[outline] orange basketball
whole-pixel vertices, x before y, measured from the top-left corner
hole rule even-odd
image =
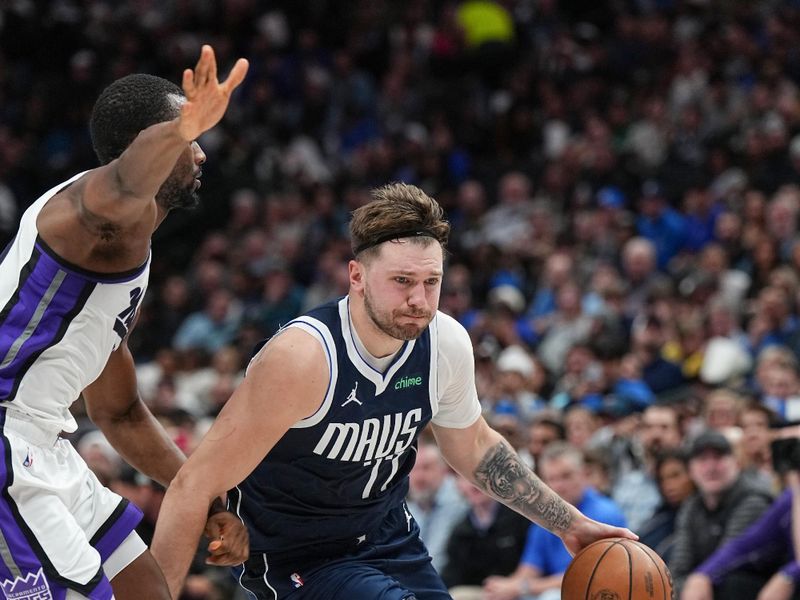
[[[575,556],[564,574],[561,595],[562,600],[673,600],[673,589],[671,575],[663,560],[649,547],[639,542],[623,538],[606,538],[593,543],[586,547]]]

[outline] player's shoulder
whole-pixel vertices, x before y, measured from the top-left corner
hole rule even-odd
[[[436,325],[441,335],[443,333],[456,335],[462,338],[469,339],[469,334],[463,325],[454,318],[438,309],[435,317]]]
[[[280,329],[272,338],[256,345],[247,371],[261,364],[268,364],[271,369],[278,367],[289,367],[292,371],[311,368],[317,366],[324,368],[327,363],[319,360],[323,355],[323,349],[317,337],[311,332],[301,327],[295,327],[290,324]]]
[[[446,353],[461,354],[468,354],[471,359],[472,355],[472,343],[468,332],[458,321],[451,316],[441,311],[437,311],[435,319],[435,325],[437,329],[437,334],[438,344],[441,350]]]

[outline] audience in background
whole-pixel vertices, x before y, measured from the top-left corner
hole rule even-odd
[[[474,342],[479,396],[487,414],[506,420],[509,433],[528,431],[527,447],[534,465],[563,422],[569,440],[584,449],[608,448],[613,488],[629,469],[652,477],[652,459],[637,448],[639,414],[650,406],[670,404],[690,438],[703,422],[740,437],[743,477],[770,484],[764,416],[746,407],[736,418],[714,388],[728,387],[784,420],[800,420],[800,244],[796,230],[800,200],[800,59],[800,6],[796,0],[765,2],[550,2],[323,1],[297,2],[116,3],[88,2],[10,2],[0,14],[0,245],[13,238],[20,213],[43,189],[95,164],[85,126],[92,101],[110,80],[134,71],[150,72],[175,81],[203,42],[214,44],[223,70],[233,56],[246,55],[252,72],[234,98],[228,118],[202,145],[209,156],[199,209],[161,226],[155,239],[150,292],[129,342],[141,375],[142,397],[189,452],[241,376],[253,346],[301,310],[345,293],[349,247],[345,232],[349,212],[366,201],[370,188],[396,179],[416,184],[441,201],[454,228],[440,306],[466,326]],[[91,443],[86,454],[103,477],[113,477],[114,468]],[[196,598],[215,598],[207,575],[198,570],[191,586]],[[78,401],[76,444],[90,430]]]

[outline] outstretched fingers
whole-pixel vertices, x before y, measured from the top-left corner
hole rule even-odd
[[[208,45],[202,45],[201,54],[195,69],[195,85],[199,87],[208,83],[211,78],[211,72],[216,73],[216,61],[213,49]]]
[[[194,94],[196,90],[194,79],[194,73],[192,69],[187,68],[183,70],[182,84],[182,88],[187,98],[191,98]]]
[[[217,63],[215,54],[213,50],[210,46],[203,46],[209,49],[210,58],[208,62],[207,69],[207,81],[216,84],[217,82]]]
[[[239,58],[231,70],[226,80],[221,85],[224,92],[228,95],[237,87],[241,84],[245,77],[249,67],[248,61],[243,58]]]
[[[224,83],[218,84],[217,78],[218,74],[216,57],[212,47],[208,45],[202,45],[201,54],[194,69],[186,69],[183,73],[182,86],[187,98],[191,98],[202,87],[208,84],[215,84],[220,86],[221,90],[225,95],[229,96],[235,88],[239,86],[244,79],[249,67],[248,61],[243,58],[238,59]]]

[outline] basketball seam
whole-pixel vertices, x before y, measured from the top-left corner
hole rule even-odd
[[[664,579],[664,574],[663,574],[658,562],[654,559],[650,553],[651,549],[642,543],[640,547],[644,550],[645,554],[651,562],[652,562],[658,573],[662,583],[663,598],[664,600],[671,600],[674,594],[672,592],[670,595],[670,599],[667,599],[666,595],[667,591]]]
[[[629,585],[628,600],[632,600],[633,580],[633,561],[631,553],[629,549],[625,543],[619,543],[624,549],[626,553],[628,560],[628,571]]]
[[[584,596],[584,600],[591,600],[589,597],[589,593],[593,579],[602,561],[611,549],[616,545],[621,545],[619,541],[614,541],[609,547],[605,549],[601,555],[598,558],[592,570],[592,572],[587,582],[586,588]]]

